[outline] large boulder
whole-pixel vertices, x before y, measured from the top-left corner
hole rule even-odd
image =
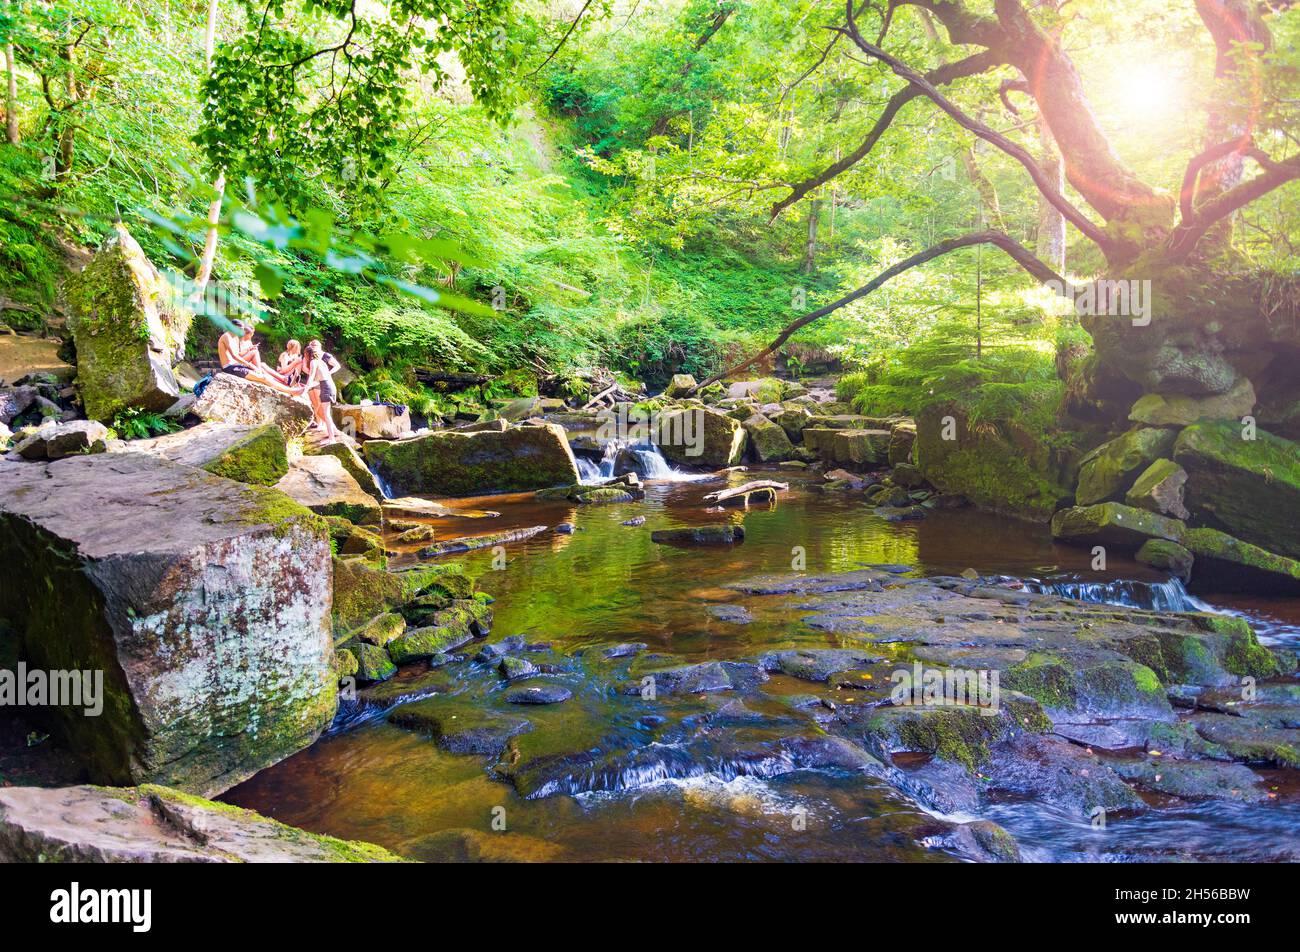
[[[203,862],[207,863],[402,862],[401,858],[380,847],[306,832],[241,808],[196,797],[168,787],[147,785],[124,788],[77,786],[58,789],[19,787],[0,789],[0,861],[11,863],[150,863]]]
[[[690,396],[697,386],[697,382],[693,375],[686,373],[681,373],[673,375],[664,391],[664,397],[677,398]]]
[[[1184,491],[1187,480],[1187,472],[1173,460],[1159,458],[1142,472],[1125,495],[1126,505],[1186,520],[1190,515],[1184,504]]]
[[[956,403],[942,402],[925,406],[918,415],[914,457],[926,480],[941,492],[963,496],[979,508],[1037,522],[1046,522],[1072,495],[1069,480],[1071,458],[1044,438],[1042,433],[1011,420],[995,425],[971,423],[966,410]]]
[[[272,486],[289,471],[286,442],[282,431],[274,425],[256,426],[219,423],[204,423],[195,427],[158,437],[127,442],[121,448],[121,452],[144,453],[202,469],[219,476],[245,483]]]
[[[916,438],[916,425],[914,421],[904,421],[894,425],[890,431],[890,439],[888,447],[888,463],[892,466],[911,462],[913,448]]]
[[[197,469],[142,454],[102,454],[39,464],[0,462],[0,563],[21,568],[21,576],[0,587],[0,612],[21,634],[21,653],[30,667],[47,671],[103,671],[103,712],[90,718],[78,707],[46,707],[50,724],[98,783],[162,783],[206,796],[222,791],[313,742],[335,714],[337,698],[329,622],[331,595],[330,546],[323,520],[273,490],[223,479]]]
[[[1082,507],[1105,501],[1121,499],[1137,475],[1155,460],[1169,453],[1177,432],[1171,429],[1153,428],[1133,429],[1094,449],[1083,458],[1080,464],[1076,503]]]
[[[654,441],[665,458],[677,464],[714,469],[737,465],[743,460],[748,435],[741,424],[724,413],[700,406],[688,406],[668,409],[659,414],[654,420]]]
[[[275,488],[308,509],[321,515],[339,516],[361,525],[378,524],[381,519],[380,501],[364,491],[336,457],[325,455],[299,457],[290,465],[286,474],[275,484]]]
[[[1151,426],[1186,426],[1203,419],[1239,421],[1253,411],[1256,401],[1255,389],[1249,380],[1243,377],[1236,382],[1227,393],[1198,397],[1179,394],[1147,394],[1134,403],[1129,415],[1130,421]]]
[[[332,406],[335,423],[342,432],[355,439],[399,439],[409,435],[412,431],[409,408],[404,406],[399,408],[389,404],[373,404],[357,405],[337,404]]]
[[[311,406],[304,401],[266,386],[225,373],[218,373],[209,382],[192,408],[192,412],[204,421],[251,426],[277,425],[288,439],[300,437],[312,422]]]
[[[1240,424],[1232,421],[1206,422],[1191,425],[1181,432],[1174,448],[1174,458],[1189,474],[1184,499],[1194,518],[1267,550],[1291,557],[1300,557],[1300,520],[1294,517],[1300,510],[1300,445],[1258,429],[1252,434]]]
[[[831,437],[832,457],[834,462],[866,468],[885,465],[888,460],[889,448],[891,437],[890,431],[882,429],[842,429],[831,431],[835,434]]]
[[[363,491],[378,499],[384,499],[387,495],[353,443],[347,440],[340,440],[328,443],[317,440],[309,440],[304,443],[303,454],[309,456],[331,456],[337,459],[349,475],[356,481]]]
[[[400,441],[369,441],[362,446],[366,458],[393,493],[402,495],[414,493],[447,496],[465,496],[496,491],[525,491],[575,483],[579,480],[578,468],[563,428],[555,424],[517,425],[503,431],[439,432]]]
[[[179,397],[179,387],[170,367],[182,358],[192,313],[175,303],[171,290],[124,227],[120,223],[81,273],[71,275],[64,286],[77,356],[77,385],[87,417],[108,421],[119,411],[130,406],[160,412],[171,406]]]
[[[742,423],[755,456],[759,462],[778,462],[788,460],[794,456],[795,450],[785,430],[779,425],[760,413],[755,412],[746,418]]]

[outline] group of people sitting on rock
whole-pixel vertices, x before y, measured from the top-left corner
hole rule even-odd
[[[218,356],[221,372],[254,382],[300,399],[305,396],[312,408],[314,421],[309,428],[323,433],[326,445],[337,442],[340,436],[332,416],[332,405],[337,402],[337,389],[332,376],[341,366],[337,359],[324,349],[321,340],[312,340],[304,349],[298,340],[289,340],[274,369],[263,362],[254,339],[254,326],[250,321],[234,320],[234,329],[223,333],[218,342]]]

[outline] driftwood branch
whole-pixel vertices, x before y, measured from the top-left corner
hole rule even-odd
[[[810,323],[870,294],[893,278],[917,266],[958,249],[984,244],[991,244],[1001,249],[1037,280],[1045,284],[1050,283],[1063,293],[1070,293],[1066,280],[1041,261],[1022,245],[1003,232],[985,230],[946,240],[913,255],[886,269],[866,284],[836,301],[802,316],[786,326],[766,348],[745,360],[714,375],[697,385],[696,391],[740,372],[775,353],[793,334]]]

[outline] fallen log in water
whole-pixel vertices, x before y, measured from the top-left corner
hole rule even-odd
[[[439,542],[418,551],[421,557],[432,557],[526,540],[547,530],[548,526],[537,526],[527,528],[507,531],[480,536],[456,538]]]
[[[753,500],[776,502],[777,492],[789,490],[789,484],[770,480],[758,480],[745,483],[740,486],[707,494],[704,497],[704,501],[720,504],[740,504],[747,508]]]

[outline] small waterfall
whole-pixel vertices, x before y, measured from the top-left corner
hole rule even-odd
[[[390,499],[394,498],[391,488],[378,471],[372,465],[366,468],[368,468],[374,479],[376,485],[382,495],[382,499]]]
[[[648,442],[634,442],[622,440],[612,440],[604,444],[602,458],[597,462],[579,457],[577,461],[581,482],[585,484],[596,484],[627,472],[634,472],[644,480],[676,482],[689,481],[706,478],[708,474],[693,474],[680,471],[672,467],[656,446]]]
[[[1181,612],[1221,612],[1213,607],[1188,593],[1180,580],[1172,577],[1162,582],[1147,582],[1121,579],[1104,582],[1085,581],[1074,577],[1042,580],[1023,579],[1025,591],[1041,594],[1049,594],[1089,603],[1108,604],[1158,611]]]

